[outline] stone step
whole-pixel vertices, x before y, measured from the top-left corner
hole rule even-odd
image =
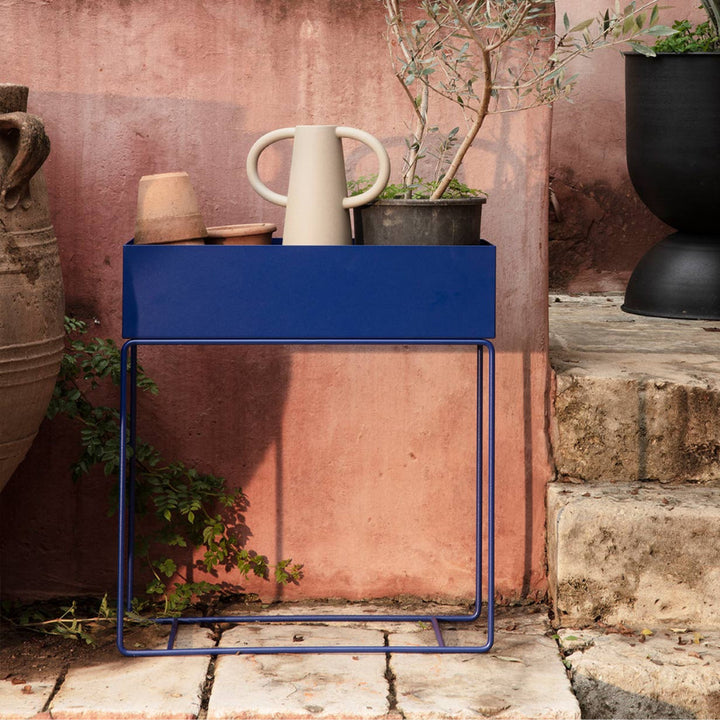
[[[558,639],[584,718],[720,718],[720,631],[689,627],[653,629],[647,628],[634,633],[609,629],[560,629]]]
[[[556,295],[550,297],[550,360],[556,377],[550,438],[558,477],[591,482],[639,480],[716,483],[720,480],[720,322],[671,320],[626,314],[620,309],[621,295],[572,297]]]
[[[666,485],[648,482],[575,484],[555,482],[548,486],[547,507],[549,586],[557,627],[577,627],[599,622],[636,628],[656,626],[720,628],[720,486]]]

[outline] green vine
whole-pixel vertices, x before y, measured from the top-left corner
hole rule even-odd
[[[285,559],[271,567],[266,557],[245,547],[247,536],[244,520],[248,500],[241,490],[230,490],[224,478],[200,471],[181,462],[165,460],[156,448],[138,438],[136,444],[136,513],[149,519],[143,526],[144,532],[136,541],[136,557],[146,563],[152,578],[146,589],[147,596],[162,603],[163,614],[176,615],[201,598],[208,599],[237,594],[237,588],[219,580],[220,571],[238,570],[245,579],[252,575],[267,579],[271,576],[277,584],[297,583],[302,577],[302,566]],[[108,383],[119,386],[121,374],[120,350],[113,340],[87,339],[87,324],[74,318],[65,318],[66,350],[47,415],[50,419],[63,414],[80,424],[81,454],[72,465],[72,479],[78,480],[100,466],[107,478],[117,478],[119,470],[119,412],[116,408],[94,403],[95,391]],[[193,552],[195,571],[210,575],[215,581],[191,581],[182,575],[173,554],[175,548],[185,548]],[[139,367],[136,384],[140,391],[152,395],[158,394],[158,387]],[[113,507],[117,507],[117,483],[113,483],[111,494]]]

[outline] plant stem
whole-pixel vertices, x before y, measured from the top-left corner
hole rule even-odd
[[[720,3],[716,0],[702,0],[702,3],[714,28],[716,35],[720,36]]]
[[[441,198],[455,176],[466,154],[472,145],[487,116],[492,88],[491,65],[490,54],[482,41],[459,8],[454,0],[447,0],[456,17],[467,29],[477,44],[482,61],[483,87],[480,104],[474,121],[459,146],[444,176],[431,196],[431,201]]]
[[[58,624],[66,622],[75,622],[82,623],[103,621],[104,620],[110,621],[112,618],[107,616],[85,617],[82,618],[73,616],[68,617],[64,616],[44,621],[17,623],[8,618],[3,618],[15,626],[21,628],[32,628]]]
[[[423,83],[419,111],[413,135],[413,144],[408,161],[408,166],[403,175],[403,185],[408,188],[406,192],[406,197],[410,197],[412,191],[410,187],[413,183],[417,172],[417,166],[421,153],[422,145],[424,141],[427,128],[427,114],[429,98],[429,89],[427,83]]]
[[[417,171],[417,164],[419,159],[427,128],[427,117],[429,97],[429,83],[423,75],[420,79],[422,86],[419,104],[412,94],[405,80],[406,76],[404,70],[398,70],[396,76],[413,107],[415,111],[415,125],[412,135],[412,142],[402,178],[402,184],[407,188],[405,197],[410,197],[412,193],[411,187]],[[406,23],[400,5],[400,0],[384,0],[389,19],[390,28],[405,59],[407,65],[414,59],[414,55],[408,47]]]

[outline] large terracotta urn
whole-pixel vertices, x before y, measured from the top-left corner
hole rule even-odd
[[[27,113],[28,88],[19,85],[0,84],[0,490],[4,487],[32,444],[51,397],[63,352],[64,295],[57,243],[49,216],[47,192],[41,168],[49,152],[50,144],[40,119]]]

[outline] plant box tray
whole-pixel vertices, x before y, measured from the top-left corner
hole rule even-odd
[[[495,336],[495,247],[486,243],[474,246],[212,246],[135,245],[131,242],[123,247],[123,337],[141,339],[242,339],[261,342],[310,342],[335,341],[468,344]]]

